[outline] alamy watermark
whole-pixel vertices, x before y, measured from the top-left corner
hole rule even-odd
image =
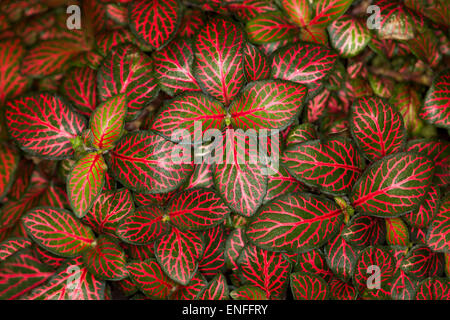
[[[81,10],[79,6],[77,5],[70,5],[69,7],[68,5],[66,12],[69,16],[66,21],[66,25],[69,30],[80,30],[81,28]]]
[[[376,265],[372,265],[367,268],[367,273],[372,275],[369,277],[368,278],[366,284],[368,289],[380,289],[381,287],[381,272],[380,268]]]
[[[377,5],[369,5],[366,10],[367,14],[372,14],[368,17],[367,21],[367,25],[368,29],[372,30],[375,29],[380,29],[381,27],[381,22],[380,7]]]

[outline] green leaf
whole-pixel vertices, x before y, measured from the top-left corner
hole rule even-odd
[[[275,129],[282,130],[286,128],[295,117],[299,115],[306,97],[307,89],[304,85],[288,81],[278,80],[264,80],[260,81],[255,81],[245,87],[238,98],[234,99],[229,108],[228,112],[231,116],[231,122],[234,128],[246,130],[253,129],[258,132],[262,129]]]
[[[312,195],[312,194],[295,193],[280,197],[262,207],[248,225],[246,234],[249,240],[261,247],[269,250],[293,252],[303,252],[323,245],[340,230],[343,223],[344,216],[342,210],[333,202],[324,197]]]
[[[90,121],[90,127],[93,140],[93,146],[100,150],[107,150],[112,149],[123,133],[126,114],[127,114],[126,97],[123,93],[114,97],[106,101],[96,108],[91,116]]]
[[[320,277],[316,275],[298,272],[290,274],[291,289],[295,300],[327,300],[329,295],[329,287],[327,283]]]
[[[84,216],[90,210],[98,196],[101,192],[104,184],[107,167],[102,155],[98,153],[89,153],[82,157],[74,166],[68,178],[67,185],[67,192],[70,204],[76,216],[80,218]]]
[[[424,156],[420,156],[414,153],[397,153],[382,159],[372,165],[368,168],[354,185],[350,198],[352,202],[352,206],[359,212],[369,215],[383,217],[397,217],[409,211],[416,209],[424,199],[431,184],[434,172],[433,162]]]
[[[43,207],[39,207],[28,212],[23,218],[23,225],[28,235],[39,245],[50,252],[62,257],[76,257],[92,246],[95,240],[92,230],[73,217],[69,211],[59,208]]]

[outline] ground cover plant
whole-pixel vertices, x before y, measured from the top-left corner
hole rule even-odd
[[[0,299],[68,299],[91,300],[116,299],[354,300],[359,299],[450,300],[450,4],[445,0],[104,0],[1,0],[0,13]]]

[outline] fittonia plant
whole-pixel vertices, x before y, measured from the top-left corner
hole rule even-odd
[[[0,4],[0,105],[4,111],[0,120],[0,299],[302,299],[439,299],[450,300],[450,63],[450,4],[444,0],[421,1],[353,0],[121,0],[80,0],[69,3],[80,8],[83,16],[66,13],[67,1],[3,0]]]

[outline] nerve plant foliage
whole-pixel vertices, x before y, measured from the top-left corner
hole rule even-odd
[[[289,0],[143,0],[129,1],[87,0],[73,1],[3,0],[0,4],[0,105],[2,109],[0,153],[0,299],[258,299],[450,299],[450,68],[450,6],[446,0],[415,1]],[[82,12],[77,30],[75,17],[65,13],[69,4],[78,5]],[[215,163],[202,156],[213,141],[218,144]],[[174,154],[183,153],[182,161],[174,161]],[[173,134],[181,129],[186,133],[182,138]]]

